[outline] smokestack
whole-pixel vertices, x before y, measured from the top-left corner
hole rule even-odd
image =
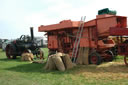
[[[30,27],[31,39],[32,40],[34,40],[33,28],[34,27]]]

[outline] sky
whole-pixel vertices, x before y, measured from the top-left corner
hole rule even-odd
[[[41,25],[47,25],[54,24],[58,23],[63,20],[68,20],[70,19],[74,21],[79,21],[81,17],[82,16],[86,16],[86,21],[96,18],[96,16],[98,12],[98,10],[105,8],[107,8],[118,11],[117,12],[117,15],[126,16],[128,16],[127,5],[128,0],[0,0],[0,38],[5,39],[13,39],[18,38],[22,35],[30,35],[30,27],[34,27],[34,35],[43,37],[44,33],[40,32],[38,32],[38,27]]]

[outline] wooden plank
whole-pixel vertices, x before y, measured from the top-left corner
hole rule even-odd
[[[83,54],[82,58],[83,62],[84,65],[88,65],[89,64],[88,59],[89,51],[89,47],[83,47],[83,53],[81,54]]]
[[[78,59],[77,57],[76,64],[78,64],[82,65],[82,48],[79,48]]]

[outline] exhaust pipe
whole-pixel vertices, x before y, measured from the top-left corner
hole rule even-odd
[[[30,27],[31,39],[33,42],[34,38],[33,27]]]

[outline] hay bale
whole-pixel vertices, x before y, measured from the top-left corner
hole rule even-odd
[[[56,66],[53,59],[51,58],[53,57],[49,57],[49,59],[48,70],[55,70],[56,68]]]
[[[34,58],[32,53],[22,53],[22,55],[20,56],[22,56],[21,60],[24,61],[32,61],[33,59]]]
[[[38,61],[36,60],[31,63],[34,63],[43,64],[45,62],[42,60]]]
[[[57,54],[52,57],[52,58],[56,66],[59,71],[65,71],[65,67],[63,62],[60,56],[58,55],[60,54]]]
[[[73,68],[73,65],[69,55],[67,54],[66,54],[61,57],[63,61],[64,65],[66,69],[70,69]]]
[[[25,60],[25,56],[24,52],[21,56],[21,60],[24,61]]]
[[[46,64],[44,68],[46,70],[48,70],[49,66],[49,59],[48,57]]]
[[[31,53],[29,53],[29,55],[32,61],[34,59],[34,55]]]
[[[60,71],[65,71],[65,69],[69,69],[73,67],[74,66],[71,60],[69,55],[68,54],[60,53],[60,52],[49,56],[46,64],[44,68],[44,69],[49,70],[53,70],[58,69]]]
[[[63,53],[59,52],[55,54],[53,54],[57,57],[63,56]]]
[[[46,70],[55,70],[56,68],[56,66],[52,58],[54,55],[50,55],[52,56],[49,56],[46,64],[44,68]]]

